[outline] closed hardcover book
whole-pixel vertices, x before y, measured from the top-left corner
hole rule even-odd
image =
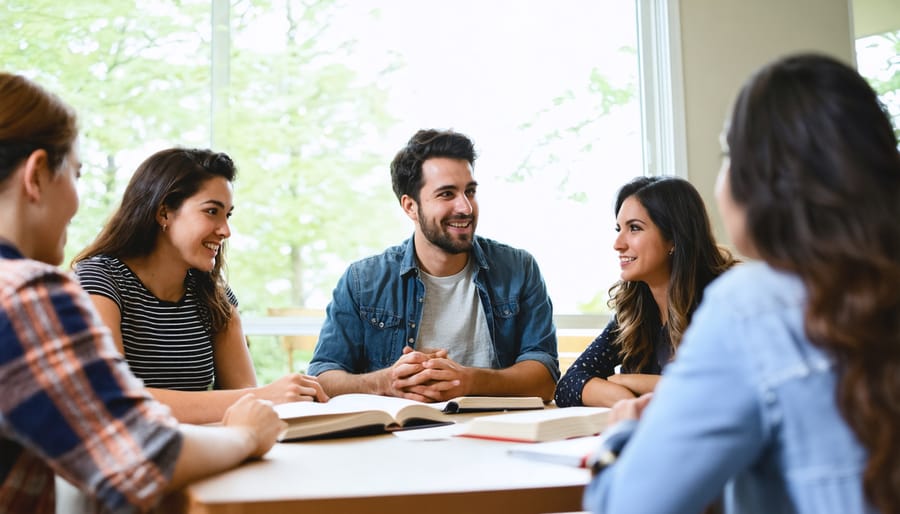
[[[446,413],[459,413],[516,410],[532,410],[544,408],[544,401],[539,397],[521,397],[499,396],[462,396],[435,405]]]
[[[469,437],[526,442],[552,441],[599,434],[606,426],[609,408],[599,407],[569,407],[533,411],[510,413],[482,417],[469,421],[459,435]]]

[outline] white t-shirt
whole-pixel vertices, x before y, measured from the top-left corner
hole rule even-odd
[[[420,345],[417,349],[447,349],[450,359],[464,366],[472,367],[491,368],[494,360],[494,352],[483,307],[474,281],[475,267],[472,258],[460,272],[450,276],[442,277],[431,276],[419,269],[420,275],[425,287],[425,300],[418,338]]]

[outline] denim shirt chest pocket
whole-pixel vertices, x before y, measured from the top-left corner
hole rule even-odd
[[[517,299],[513,298],[496,304],[493,306],[494,314],[501,320],[506,320],[514,318],[519,313],[519,306]]]
[[[405,336],[403,318],[395,312],[376,307],[362,306],[360,310],[360,316],[364,323],[365,330],[364,341],[364,349],[365,355],[363,359],[373,363],[377,363],[382,367],[388,367],[394,363],[394,346],[402,347]]]
[[[517,319],[519,314],[520,306],[517,298],[511,298],[496,302],[492,306],[492,313],[486,313],[488,319],[488,324],[491,331],[492,339],[495,341],[499,339],[517,341],[520,339],[516,337],[517,329]],[[518,348],[501,348],[494,344],[496,356],[500,363],[510,363],[514,362],[518,354]],[[500,355],[504,350],[510,353],[509,355]],[[507,364],[502,367],[504,367],[512,364]]]

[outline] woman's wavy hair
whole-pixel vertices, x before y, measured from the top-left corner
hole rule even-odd
[[[73,264],[97,255],[105,255],[123,259],[146,256],[154,251],[161,228],[155,217],[162,206],[171,211],[177,210],[185,200],[196,193],[206,181],[219,176],[233,183],[236,176],[236,167],[228,155],[202,149],[171,148],[157,152],[140,164],[126,188],[120,206],[93,242],[75,257]],[[205,308],[211,333],[215,334],[224,328],[231,317],[231,306],[226,294],[225,265],[225,241],[223,241],[211,272],[190,271],[196,280],[198,301]]]
[[[619,190],[615,204],[615,212],[617,216],[625,200],[632,197],[638,200],[666,240],[674,245],[668,291],[667,328],[673,355],[702,297],[705,286],[733,265],[735,261],[728,250],[718,246],[713,236],[709,219],[703,200],[695,188],[686,180],[675,177],[637,177]],[[660,312],[647,284],[639,281],[619,281],[609,289],[609,306],[615,313],[619,329],[616,336],[625,369],[634,371],[642,369],[654,355],[653,342],[656,338],[660,320]]]
[[[900,153],[888,114],[869,85],[855,70],[830,57],[808,54],[784,57],[760,69],[743,87],[735,103],[727,135],[729,149],[731,193],[736,203],[746,210],[746,231],[759,256],[771,265],[797,274],[804,282],[808,296],[805,317],[805,335],[835,359],[838,377],[836,400],[845,420],[869,453],[862,484],[867,498],[880,512],[900,512],[900,286]]]
[[[31,155],[35,150],[42,149],[47,152],[50,171],[57,172],[68,154],[72,151],[78,133],[75,111],[58,97],[23,76],[0,72],[0,185],[4,184],[21,163]]]

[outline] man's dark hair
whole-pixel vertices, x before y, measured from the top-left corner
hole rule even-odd
[[[422,177],[422,165],[425,160],[436,157],[443,157],[466,160],[470,165],[474,165],[474,161],[477,156],[472,141],[466,136],[451,130],[444,131],[432,129],[417,131],[408,142],[405,147],[398,152],[391,163],[391,173],[393,190],[399,201],[405,194],[411,197],[418,203],[420,190],[423,184]]]

